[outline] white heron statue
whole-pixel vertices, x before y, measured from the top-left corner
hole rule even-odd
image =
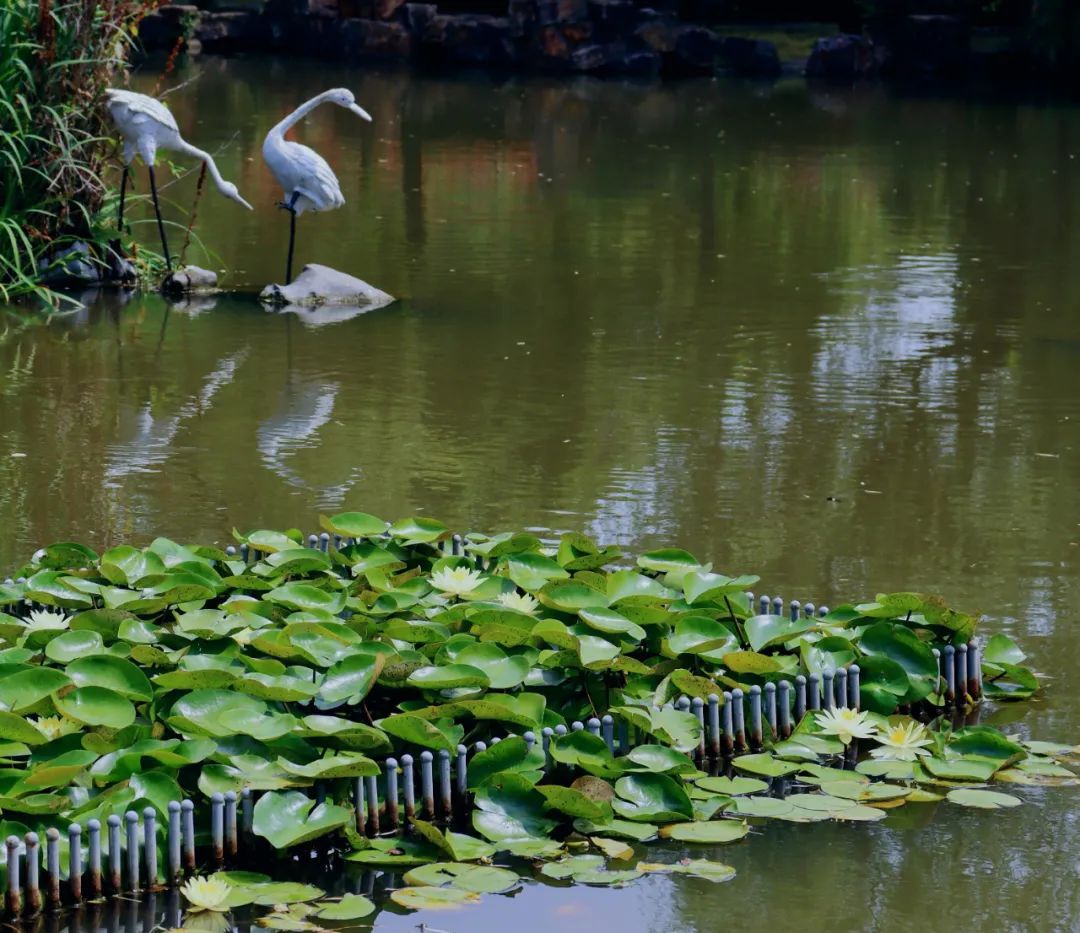
[[[118,225],[122,227],[126,184],[130,166],[138,154],[148,169],[152,198],[167,269],[171,272],[171,261],[159,205],[154,170],[156,151],[160,148],[184,153],[204,162],[218,190],[224,195],[251,210],[252,206],[241,197],[235,184],[224,180],[210,154],[188,143],[181,137],[175,118],[163,104],[150,96],[119,89],[106,89],[106,107],[124,142],[123,160],[124,168],[121,181]]]
[[[326,91],[308,100],[273,127],[263,143],[263,157],[275,178],[284,190],[285,199],[279,206],[290,212],[290,232],[285,285],[290,283],[294,245],[296,216],[305,211],[329,211],[345,205],[338,180],[328,163],[311,148],[285,139],[285,133],[308,113],[323,103],[330,102],[349,110],[370,122],[372,117],[355,102],[354,95],[348,89],[338,88]]]

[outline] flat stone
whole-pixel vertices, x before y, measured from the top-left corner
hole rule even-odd
[[[171,294],[206,294],[217,289],[218,278],[216,273],[194,266],[187,266],[174,272],[166,278],[162,285],[162,291]]]
[[[269,284],[260,294],[260,301],[277,306],[297,306],[307,308],[316,308],[324,306],[370,310],[386,306],[395,301],[394,297],[355,277],[319,264],[307,264],[294,281],[287,285]]]

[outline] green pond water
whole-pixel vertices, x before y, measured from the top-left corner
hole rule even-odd
[[[0,569],[11,571],[41,543],[74,538],[99,548],[158,535],[226,544],[230,528],[315,526],[319,511],[365,510],[388,518],[427,513],[461,529],[577,530],[634,548],[678,544],[727,572],[760,572],[763,592],[828,604],[904,588],[939,593],[1021,640],[1048,686],[1036,702],[984,711],[984,720],[1044,739],[1080,742],[1080,262],[1080,110],[1062,106],[894,96],[884,92],[707,82],[674,85],[427,79],[288,61],[206,59],[166,83],[200,77],[168,99],[187,138],[211,151],[257,211],[249,213],[207,188],[196,228],[213,257],[190,245],[188,260],[227,270],[230,294],[171,306],[158,296],[103,295],[76,314],[34,327],[0,314]],[[616,891],[534,884],[457,913],[376,916],[376,930],[521,931],[1080,929],[1080,795],[1076,789],[1011,788],[1026,805],[996,814],[943,805],[902,807],[880,824],[770,824],[745,844],[691,853],[727,861],[739,871],[728,885],[653,876]],[[259,150],[267,128],[304,99],[335,84],[352,87],[373,125],[329,105],[311,116],[298,134],[336,167],[348,205],[338,212],[299,218],[297,264],[316,261],[356,274],[403,299],[390,308],[357,316],[266,313],[251,295],[283,275],[288,223]],[[195,173],[168,187],[171,218],[181,218],[194,197]],[[149,212],[135,207],[141,239],[156,242]]]

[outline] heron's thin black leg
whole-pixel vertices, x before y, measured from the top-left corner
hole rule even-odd
[[[128,166],[125,164],[122,175],[120,189],[117,229],[122,233],[123,229],[123,223],[126,187],[128,175]]]
[[[287,259],[287,269],[285,283],[287,286],[291,281],[292,277],[291,273],[294,248],[296,216],[295,205],[299,196],[299,192],[294,192],[288,204],[283,206],[290,212],[290,231],[288,252]]]
[[[154,170],[152,165],[148,167],[152,198],[155,210],[156,218],[166,263],[166,271],[171,273],[171,261],[158,199]]]

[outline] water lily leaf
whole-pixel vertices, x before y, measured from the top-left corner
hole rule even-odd
[[[579,583],[554,581],[546,584],[535,594],[543,605],[563,612],[576,613],[581,609],[606,608],[609,604],[609,599],[606,594]]]
[[[68,664],[65,672],[78,687],[98,687],[105,688],[119,695],[135,701],[150,701],[154,694],[152,685],[146,676],[135,664],[122,658],[111,656],[100,655],[80,658]]]
[[[387,523],[381,519],[369,514],[360,512],[347,512],[335,515],[329,518],[320,515],[319,520],[320,527],[328,532],[348,537],[360,538],[377,536],[383,534],[387,528]]]
[[[778,672],[784,669],[782,665],[775,657],[750,651],[737,651],[728,653],[723,656],[723,663],[732,672],[738,674],[751,674],[760,675]]]
[[[324,896],[325,892],[316,886],[293,882],[270,882],[240,885],[236,887],[243,892],[245,897],[252,898],[249,902],[259,906],[271,906],[275,905],[301,903],[316,900]]]
[[[643,842],[652,838],[658,833],[658,826],[643,822],[632,822],[615,818],[603,823],[598,823],[585,819],[576,819],[573,824],[576,831],[585,835],[602,834],[609,836]]]
[[[461,862],[485,860],[490,858],[496,853],[497,849],[495,845],[465,834],[453,832],[446,830],[444,838],[448,853],[455,861]]]
[[[949,781],[965,781],[984,782],[989,781],[1000,767],[1000,763],[995,760],[966,757],[946,760],[932,757],[924,757],[919,764],[933,777]]]
[[[705,822],[678,823],[661,827],[659,833],[661,837],[684,842],[719,844],[737,841],[748,834],[749,828],[745,822],[730,820],[714,820]]]
[[[693,809],[691,801],[681,786],[669,776],[661,774],[629,774],[619,779],[614,786],[619,799],[613,801],[612,805],[618,815],[630,821],[667,821],[693,818]]]
[[[399,905],[413,910],[457,909],[463,906],[479,902],[480,896],[476,893],[449,887],[428,887],[405,887],[396,889],[390,892],[390,898]]]
[[[290,583],[275,588],[264,594],[264,599],[297,611],[323,611],[335,615],[341,612],[345,604],[345,595],[341,593],[331,593],[312,585],[301,583]]]
[[[1001,732],[989,726],[970,726],[957,731],[949,739],[947,745],[948,752],[964,756],[972,755],[1002,761],[1000,768],[1016,762],[1026,757],[1027,753],[1023,746],[1006,738]]]
[[[590,774],[604,778],[612,778],[622,773],[622,768],[612,755],[603,739],[585,731],[569,733],[553,740],[549,750],[552,757],[555,761],[585,770]]]
[[[448,530],[446,526],[435,520],[427,518],[412,517],[395,522],[388,530],[391,536],[409,546],[431,543],[438,540],[447,534]]]
[[[581,609],[578,614],[580,619],[589,627],[605,634],[623,635],[635,641],[640,641],[646,637],[646,630],[628,619],[622,614],[611,609],[600,607]]]
[[[94,631],[67,631],[52,639],[45,647],[45,653],[48,658],[58,664],[64,665],[76,659],[99,654],[104,651],[104,643],[101,635]]]
[[[507,852],[518,857],[524,858],[545,859],[558,857],[564,853],[563,847],[558,841],[549,839],[518,839],[516,840],[505,840],[498,843],[498,850]]]
[[[88,768],[98,758],[94,752],[75,750],[57,756],[41,763],[32,766],[23,781],[25,787],[39,790],[64,786],[72,782]]]
[[[733,867],[714,861],[703,859],[685,859],[675,863],[655,863],[639,862],[636,867],[638,871],[645,873],[669,873],[684,874],[714,882],[722,882],[730,880],[735,877],[736,872]]]
[[[997,633],[989,639],[982,652],[983,661],[995,664],[1020,665],[1027,657],[1014,640],[1003,634]]]
[[[405,837],[400,838],[371,840],[369,847],[346,855],[346,860],[367,865],[390,868],[410,867],[436,861],[442,856],[441,850],[432,846],[428,843]]]
[[[919,639],[911,630],[902,625],[888,622],[879,622],[864,631],[859,641],[859,648],[866,655],[887,657],[904,669],[908,679],[909,687],[903,698],[903,702],[915,702],[926,697],[936,689],[938,682],[938,665],[930,647]]]
[[[666,746],[649,744],[636,746],[622,758],[621,762],[626,770],[638,770],[656,773],[666,773],[685,774],[696,773],[697,767],[689,757]]]
[[[25,598],[44,605],[70,609],[91,608],[93,604],[93,598],[75,587],[80,581],[76,578],[68,576],[59,571],[51,570],[45,570],[35,573],[25,581]]]
[[[833,812],[848,809],[856,805],[855,801],[846,797],[836,797],[825,794],[809,793],[795,793],[788,795],[785,799],[794,806],[803,809],[824,812]]]
[[[158,819],[168,820],[168,802],[182,799],[184,795],[174,775],[162,769],[134,772],[129,781],[129,787],[134,793],[137,799],[148,801],[158,812]]]
[[[768,797],[748,796],[734,798],[730,811],[743,816],[754,817],[779,818],[786,816],[794,810],[794,806],[786,800]]]
[[[298,791],[282,792],[268,791],[259,798],[254,807],[252,828],[255,834],[267,839],[276,849],[283,850],[339,830],[353,818],[351,810],[331,803],[317,804],[303,793]]]
[[[634,848],[625,842],[614,839],[602,837],[590,837],[590,843],[594,846],[599,849],[610,859],[625,861],[634,857]]]
[[[801,768],[798,764],[780,760],[767,753],[757,753],[734,757],[732,764],[737,770],[766,777],[781,777],[796,772]]]
[[[606,589],[611,605],[644,605],[651,606],[668,603],[677,598],[678,594],[664,586],[657,579],[629,570],[620,570],[606,575]]]
[[[377,726],[390,735],[410,743],[438,750],[444,749],[454,752],[464,737],[464,727],[457,725],[441,725],[412,714],[395,714],[378,721]]]
[[[598,886],[621,886],[640,877],[642,873],[637,870],[622,870],[594,869],[577,873],[572,877],[575,883]]]
[[[816,619],[801,617],[794,620],[787,616],[766,614],[755,616],[744,622],[744,629],[751,647],[756,653],[767,647],[782,644],[816,625]]]
[[[743,592],[759,580],[758,576],[744,575],[735,578],[703,571],[695,571],[686,574],[683,579],[683,588],[686,602],[692,605],[722,601],[723,597]]]
[[[339,754],[321,758],[305,765],[295,764],[282,757],[277,758],[277,765],[287,773],[311,779],[331,779],[366,776],[379,776],[382,770],[378,763],[359,753],[344,752]]]
[[[909,762],[886,760],[867,760],[857,764],[855,769],[858,773],[872,777],[882,777],[888,780],[911,780],[914,776],[913,764]]]
[[[65,673],[46,667],[33,667],[6,676],[0,679],[0,703],[5,709],[16,713],[31,709],[48,696],[71,685],[71,680]]]
[[[361,895],[349,893],[343,896],[339,901],[326,903],[316,914],[320,919],[338,921],[356,920],[368,916],[376,910],[375,905],[367,898]]]
[[[946,799],[950,802],[969,807],[987,809],[1001,809],[1019,806],[1022,802],[1019,798],[998,792],[972,789],[961,788],[949,791]]]
[[[887,811],[876,807],[858,804],[847,809],[831,811],[832,818],[843,821],[862,822],[875,822],[884,819],[889,815]]]
[[[519,686],[527,675],[531,666],[529,660],[521,655],[508,655],[494,643],[470,644],[458,653],[454,659],[455,665],[470,666],[480,670],[486,677],[491,688],[497,690],[507,690]]]
[[[477,667],[465,664],[452,664],[444,666],[426,666],[413,671],[407,679],[407,684],[429,690],[442,690],[465,687],[487,687],[491,685],[487,675]]]
[[[385,655],[379,654],[355,653],[337,662],[328,671],[319,689],[319,695],[322,701],[327,704],[346,702],[350,705],[354,705],[362,701],[371,690],[383,668],[385,661]]]
[[[582,872],[591,871],[602,868],[605,863],[604,856],[592,854],[582,854],[560,859],[559,861],[546,863],[540,870],[542,875],[559,880],[567,880]]]
[[[546,801],[548,808],[557,810],[574,818],[581,818],[600,823],[604,823],[611,818],[611,804],[603,801],[596,801],[574,788],[550,785],[536,785],[535,790],[543,796]]]
[[[557,824],[541,815],[545,807],[544,797],[535,791],[531,784],[522,776],[512,773],[504,773],[482,786],[476,793],[472,822],[474,828],[487,839],[496,843],[511,840],[546,837]]]
[[[445,886],[476,893],[502,893],[518,885],[520,879],[516,873],[503,868],[471,865],[463,863],[450,862],[427,864],[412,869],[405,874],[403,880],[407,885],[440,887]]]
[[[726,654],[738,648],[738,639],[727,626],[720,622],[704,616],[689,616],[679,620],[666,640],[666,647],[671,656],[686,654],[704,657],[708,660],[719,661]]]
[[[135,719],[135,709],[130,700],[112,690],[98,686],[88,686],[75,689],[63,695],[54,694],[52,700],[57,710],[68,718],[89,726],[104,726],[114,729],[121,729],[132,724]]]
[[[30,745],[41,745],[50,740],[22,716],[6,711],[0,711],[0,739]]]
[[[469,762],[467,773],[469,789],[474,790],[482,785],[491,777],[502,772],[517,771],[539,770],[543,768],[545,759],[542,749],[529,746],[522,737],[513,736],[493,745],[478,754]]]
[[[709,792],[731,796],[758,794],[768,789],[768,783],[757,779],[737,776],[729,777],[702,777],[695,782],[697,787]]]
[[[699,569],[701,565],[693,555],[686,551],[678,548],[665,548],[643,553],[638,557],[636,562],[639,567],[660,573],[684,573]]]

